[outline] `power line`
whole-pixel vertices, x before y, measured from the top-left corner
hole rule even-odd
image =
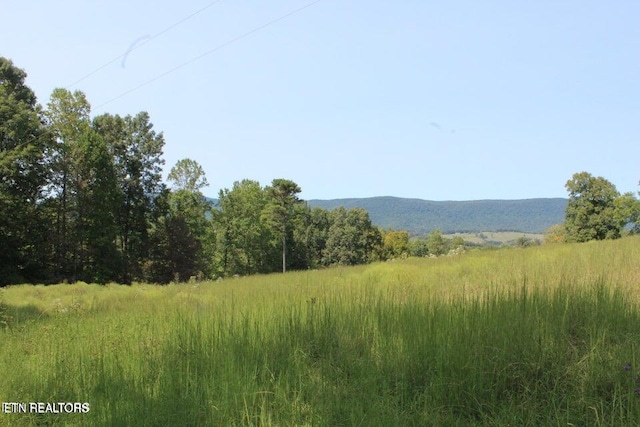
[[[217,46],[210,50],[203,53],[157,76],[127,91],[122,93],[115,97],[99,105],[95,108],[100,108],[133,92],[158,80],[167,75],[172,73],[217,51],[229,45],[249,36],[293,15],[302,11],[318,3],[323,0],[316,0],[308,4],[279,17],[230,40]]]
[[[177,22],[164,29],[156,35],[144,38],[140,43],[136,44],[138,41],[143,39],[143,38],[136,40],[126,52],[116,57],[89,73],[67,86],[69,88],[74,86],[92,76],[118,60],[125,57],[133,51],[141,47],[156,38],[166,33],[181,24],[216,4],[221,2],[223,0],[216,0],[203,7]]]

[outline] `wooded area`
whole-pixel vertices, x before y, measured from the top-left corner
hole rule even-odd
[[[157,283],[310,268],[337,263],[354,264],[366,262],[380,255],[382,235],[362,209],[338,209],[332,212],[318,208],[312,209],[299,199],[300,187],[290,180],[274,179],[270,186],[262,187],[258,182],[247,180],[236,182],[231,189],[220,190],[218,206],[213,206],[200,191],[207,183],[201,166],[191,159],[180,160],[169,173],[170,189],[162,181],[164,136],[156,132],[146,112],[124,117],[105,113],[90,119],[90,104],[82,92],[55,88],[45,109],[39,105],[32,90],[25,85],[26,73],[4,58],[0,58],[0,245],[0,285],[26,282],[48,283],[82,281],[98,283],[144,281]]]

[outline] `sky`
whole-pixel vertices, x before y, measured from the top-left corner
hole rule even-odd
[[[203,193],[214,198],[221,188],[231,188],[234,182],[249,178],[267,186],[275,177],[293,180],[302,188],[302,199],[391,196],[438,200],[515,199],[567,196],[565,182],[581,170],[610,180],[620,192],[638,192],[640,166],[640,1],[562,0],[519,1],[507,0],[396,1],[280,0],[261,1],[207,0],[158,1],[128,0],[29,0],[7,2],[1,8],[0,54],[28,73],[26,81],[44,107],[56,86],[84,92],[92,106],[92,116],[107,113],[125,116],[147,110],[156,131],[164,134],[165,177],[178,160],[189,157],[202,165],[210,185]]]

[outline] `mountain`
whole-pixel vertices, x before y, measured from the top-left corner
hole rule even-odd
[[[322,208],[331,210],[341,206],[348,209],[358,207],[367,210],[373,223],[385,229],[406,230],[413,236],[424,235],[437,228],[444,233],[494,231],[515,231],[533,233],[541,233],[552,225],[564,222],[564,218],[567,199],[561,198],[544,198],[513,200],[440,201],[391,197],[373,197],[371,198],[359,198],[324,200],[308,200],[309,206]]]

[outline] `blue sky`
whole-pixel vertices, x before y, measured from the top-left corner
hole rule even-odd
[[[585,171],[607,178],[622,192],[637,191],[640,174],[640,4],[637,0],[473,1],[348,1],[322,0],[261,30],[256,29],[313,2],[299,0],[241,1],[184,0],[179,2],[130,0],[32,0],[3,4],[0,53],[28,73],[27,83],[45,105],[55,86],[84,91],[92,105],[94,116],[105,112],[124,115],[148,110],[155,129],[165,134],[165,176],[178,159],[189,157],[203,165],[211,186],[204,191],[211,196],[245,177],[267,184],[274,178],[288,178],[301,185],[305,200],[388,195],[436,200],[511,199],[566,196],[565,183],[576,172]],[[251,31],[250,35],[222,46]]]

